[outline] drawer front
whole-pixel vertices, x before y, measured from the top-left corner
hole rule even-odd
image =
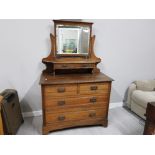
[[[56,69],[67,69],[72,68],[70,69],[83,68],[94,68],[95,66],[95,64],[91,64],[87,63],[89,64],[55,64],[54,67]]]
[[[54,98],[54,97],[59,96],[63,96],[76,95],[77,93],[77,85],[75,84],[76,85],[72,84],[74,85],[52,85],[46,86],[44,87],[44,91],[45,95],[44,93],[45,97],[46,97],[50,96]]]
[[[54,98],[51,96],[47,96],[45,100],[45,103],[46,107],[54,107],[61,108],[68,107],[72,107],[76,106],[75,107],[88,104],[89,105],[95,105],[93,106],[103,105],[108,103],[108,95],[103,95],[101,96],[86,96],[82,97],[68,98],[65,97],[61,98]]]
[[[66,113],[48,113],[47,111],[46,116],[46,123],[62,122],[69,121],[80,120],[93,119],[100,118],[104,118],[106,115],[106,109],[91,109],[93,110],[83,111],[70,112]]]
[[[109,83],[93,83],[89,84],[80,84],[79,87],[79,92],[81,95],[90,94],[101,94],[108,95],[109,91],[109,85],[110,87]]]

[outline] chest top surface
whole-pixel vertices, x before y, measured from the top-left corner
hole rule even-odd
[[[70,84],[75,83],[73,84],[78,83],[76,84],[80,83],[84,83],[101,82],[110,82],[114,80],[112,79],[106,75],[102,73],[94,74],[72,74],[60,75],[56,75],[52,76],[46,73],[43,73],[41,76],[40,83],[41,85],[54,84]]]

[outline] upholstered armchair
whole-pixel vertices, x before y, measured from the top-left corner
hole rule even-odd
[[[144,119],[146,119],[144,115],[145,115],[146,110],[148,102],[155,102],[155,80],[143,80],[139,81],[136,81],[134,82],[129,86],[127,100],[127,107],[137,114],[138,115]]]

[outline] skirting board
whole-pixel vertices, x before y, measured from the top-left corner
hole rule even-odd
[[[39,111],[25,112],[22,113],[23,117],[28,117],[41,116],[42,114],[42,110],[39,110]],[[110,109],[118,107],[122,107],[123,106],[123,102],[116,102],[114,103],[110,103]]]
[[[118,107],[122,107],[123,106],[123,102],[113,102],[115,103],[110,103],[109,107],[110,109]]]
[[[26,112],[24,112],[22,113],[23,117],[28,117],[41,116],[42,114],[42,110],[37,110],[39,111]]]

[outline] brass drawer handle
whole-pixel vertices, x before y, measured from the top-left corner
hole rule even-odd
[[[97,90],[99,88],[96,86],[92,86],[91,85],[90,90]]]
[[[65,105],[65,101],[59,101],[57,102],[58,106],[62,106]]]
[[[90,102],[93,103],[97,101],[96,97],[92,97],[91,99],[90,97]]]
[[[96,117],[96,113],[94,112],[92,113],[91,114],[90,112],[89,117],[93,118],[91,117]]]
[[[63,87],[59,88],[57,90],[58,93],[64,93],[65,92],[65,88]]]
[[[63,116],[59,116],[58,119],[60,121],[61,121],[65,120],[65,116],[61,115]]]

